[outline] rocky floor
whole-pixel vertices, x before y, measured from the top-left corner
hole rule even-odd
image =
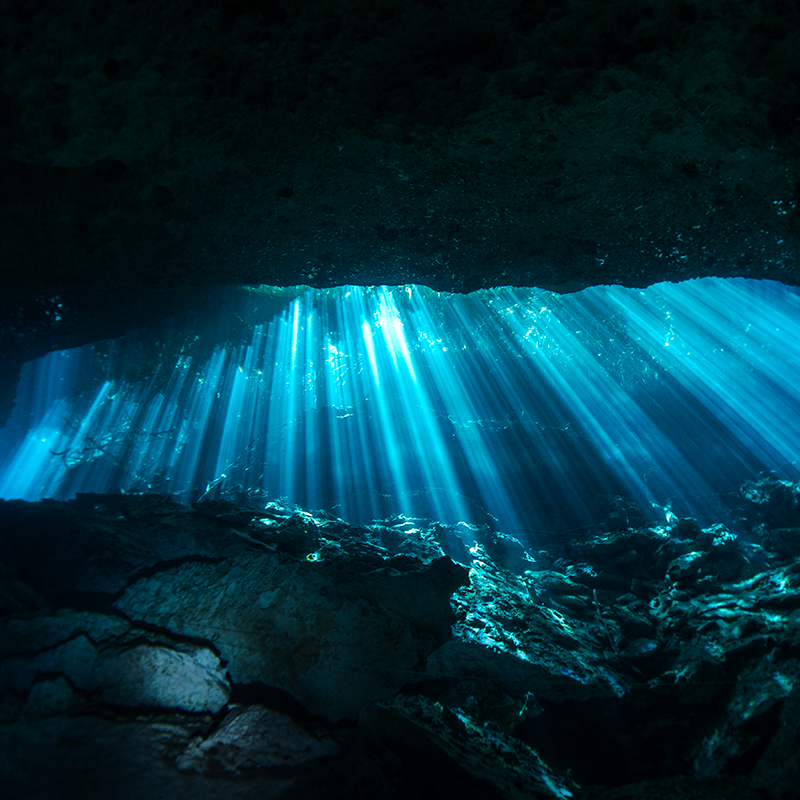
[[[604,524],[582,536],[552,534],[524,544],[487,527],[445,525],[398,517],[368,526],[351,526],[333,517],[269,503],[259,509],[215,499],[184,507],[161,495],[81,495],[67,503],[0,502],[0,774],[10,796],[37,798],[151,797],[236,798],[436,797],[447,791],[468,798],[584,797],[599,800],[630,798],[797,798],[800,784],[800,486],[765,478],[742,487],[737,517],[707,528],[688,518],[672,526],[647,526],[622,499]]]

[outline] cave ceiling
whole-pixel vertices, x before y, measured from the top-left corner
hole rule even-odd
[[[7,3],[0,22],[2,73],[0,92],[0,257],[4,274],[0,342],[9,375],[21,359],[119,333],[217,286],[233,284],[313,285],[422,283],[442,291],[465,291],[510,283],[571,292],[600,282],[639,286],[706,275],[759,277],[797,283],[800,186],[800,11],[783,0],[468,0],[201,0],[77,0],[71,3],[21,0]]]

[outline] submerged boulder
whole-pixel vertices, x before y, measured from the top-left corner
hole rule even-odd
[[[797,555],[766,546],[777,533],[761,518],[735,530],[683,520],[673,527],[599,530],[582,538],[538,540],[534,549],[485,528],[469,529],[398,517],[362,527],[274,502],[258,508],[217,501],[187,508],[161,496],[85,496],[68,503],[0,503],[3,614],[0,620],[0,743],[4,783],[18,795],[100,798],[125,786],[129,796],[215,797],[220,792],[255,798],[436,797],[453,790],[465,798],[547,797],[604,800],[645,796],[793,800],[796,790],[800,645],[800,568]]]

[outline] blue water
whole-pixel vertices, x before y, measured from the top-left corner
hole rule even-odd
[[[296,289],[265,319],[262,301],[269,291],[232,290],[198,314],[119,340],[51,354],[24,366],[14,413],[0,436],[0,497],[68,499],[77,492],[160,491],[186,502],[219,495],[254,502],[277,499],[311,509],[325,509],[353,523],[399,514],[473,524],[489,522],[507,533],[524,536],[539,531],[567,531],[601,524],[612,496],[623,495],[655,522],[691,515],[707,523],[726,519],[740,484],[768,469],[791,481],[800,478],[800,293],[773,282],[705,279],[638,290],[601,286],[567,297],[532,289],[501,288],[464,295],[439,294],[423,287],[342,287],[328,290]],[[233,318],[237,336],[219,334]]]

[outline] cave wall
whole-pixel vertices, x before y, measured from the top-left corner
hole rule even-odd
[[[3,267],[0,336],[7,378],[22,358],[112,335],[191,298],[192,291],[232,283],[311,284],[420,282],[441,290],[466,291],[489,285],[518,284],[570,292],[600,282],[636,286],[703,275],[739,275],[797,282],[800,43],[800,10],[785,0],[546,0],[419,0],[399,3],[388,0],[142,0],[17,1],[1,17],[0,158],[0,257]]]

